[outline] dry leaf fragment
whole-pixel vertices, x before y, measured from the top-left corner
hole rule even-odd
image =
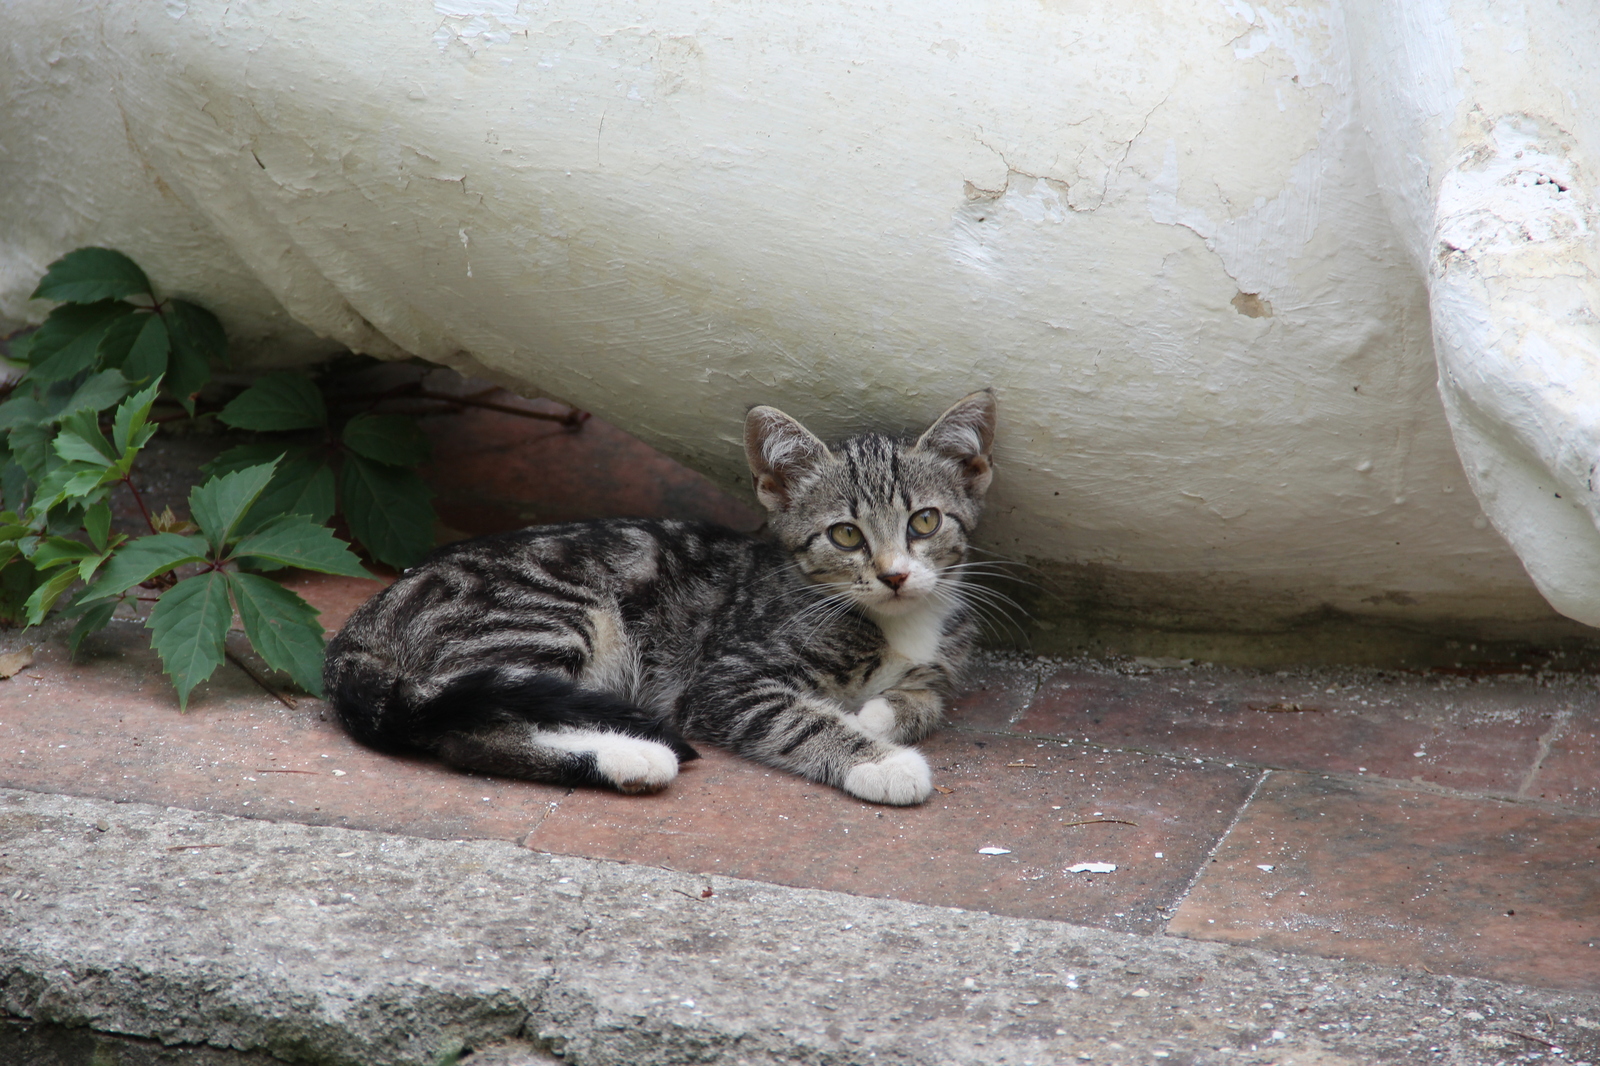
[[[1019,760],[1006,764],[1007,768],[1036,768],[1038,764]]]
[[[181,519],[175,516],[170,506],[164,509],[162,513],[152,518],[151,523],[157,532],[184,534],[198,531],[199,526],[187,519]]]
[[[33,662],[34,646],[28,645],[14,651],[0,654],[0,680],[9,679]]]
[[[955,789],[938,785],[934,785],[933,788],[942,794],[948,795],[953,793]]]

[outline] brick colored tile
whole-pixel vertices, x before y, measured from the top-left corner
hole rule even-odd
[[[1338,771],[1514,796],[1524,786],[1539,757],[1542,739],[1589,697],[1582,684],[1570,680],[1430,678],[1387,675],[1340,682],[1324,675],[1276,676],[1207,668],[1131,675],[1069,667],[1047,679],[1015,728],[1029,733],[1288,768]]]
[[[1182,904],[1168,931],[1191,937],[1398,966],[1427,966],[1431,971],[1576,990],[1600,989],[1600,818],[1560,813],[1516,803],[1451,797],[1379,784],[1277,772],[1264,783]]]
[[[1008,729],[1024,711],[1040,685],[1040,666],[1032,660],[996,655],[980,654],[969,664],[955,697],[947,709],[946,718],[952,725],[974,729]]]
[[[1600,705],[1600,696],[1591,695],[1588,705],[1577,709],[1554,736],[1540,768],[1523,792],[1531,798],[1596,810],[1600,810]]]
[[[267,819],[390,831],[435,838],[523,839],[565,793],[563,789],[459,773],[432,762],[381,755],[357,746],[329,718],[325,703],[302,696],[292,710],[270,696],[236,666],[227,663],[191,695],[188,712],[183,714],[148,642],[148,633],[137,622],[118,622],[86,642],[79,663],[68,663],[59,644],[40,645],[35,663],[0,687],[0,785],[125,801],[139,801]],[[283,692],[286,688],[235,636],[229,647]]]
[[[387,586],[392,580],[391,576],[381,575],[369,580],[303,571],[292,571],[278,577],[282,584],[305,600],[319,612],[319,622],[330,636],[337,631],[360,605]]]
[[[645,863],[696,873],[719,874],[1013,915],[1066,920],[1134,931],[1156,931],[1252,785],[1252,774],[1149,756],[1114,754],[1011,738],[946,731],[923,745],[942,792],[919,808],[893,808],[859,802],[845,794],[714,751],[686,767],[672,787],[656,796],[630,797],[583,790],[564,800],[528,839],[534,849]],[[1066,873],[1066,867],[1083,862],[1114,862],[1114,874]],[[1137,823],[1066,825],[1098,815]],[[1008,855],[979,855],[983,847],[1007,847]]]

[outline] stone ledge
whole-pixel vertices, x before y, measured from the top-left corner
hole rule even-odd
[[[289,1062],[370,1066],[430,1066],[458,1046],[484,1049],[462,1060],[476,1066],[524,1066],[549,1052],[581,1064],[756,1063],[1052,1063],[1072,1060],[1261,1063],[1496,1063],[1529,1045],[1508,1034],[1544,1018],[1600,1020],[1600,998],[1021,919],[532,852],[498,841],[439,841],[0,789],[0,1006],[10,1018],[182,1045],[268,1054]],[[1600,1059],[1572,1027],[1568,1060]]]

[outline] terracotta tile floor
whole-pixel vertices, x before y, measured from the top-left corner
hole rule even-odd
[[[1600,991],[1600,684],[1590,675],[1456,677],[1325,671],[1266,674],[1200,667],[1166,670],[997,658],[982,662],[944,730],[925,745],[940,791],[922,808],[883,808],[709,750],[662,795],[631,797],[497,780],[368,752],[344,738],[317,699],[295,697],[242,646],[180,715],[138,621],[117,622],[70,664],[59,644],[44,639],[31,666],[0,686],[0,785],[445,838],[496,837],[539,849],[1164,935],[1185,936],[1569,989]],[[476,533],[510,518],[569,517],[568,504],[529,497],[570,491],[552,470],[582,467],[582,512],[685,513],[748,523],[749,513],[676,467],[645,475],[660,458],[596,422],[574,435],[487,411],[434,425],[445,521]],[[380,583],[300,576],[288,580],[334,627]],[[1071,870],[1083,863],[1114,864],[1108,873]]]

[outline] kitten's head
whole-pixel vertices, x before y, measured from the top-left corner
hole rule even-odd
[[[744,441],[757,495],[769,513],[769,526],[808,577],[833,589],[867,610],[884,615],[903,614],[928,601],[950,577],[945,568],[962,561],[992,476],[991,453],[996,414],[993,394],[987,390],[965,397],[948,410],[912,444],[870,433],[828,447],[793,418],[771,407],[755,407],[747,416]]]

